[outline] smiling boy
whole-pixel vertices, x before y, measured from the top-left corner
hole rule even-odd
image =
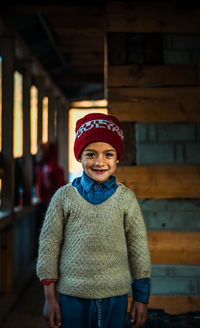
[[[124,135],[120,124],[116,117],[109,115],[91,113],[77,121],[74,151],[76,159],[81,162],[83,169],[83,175],[75,179],[72,183],[60,188],[53,197],[49,206],[41,232],[37,270],[38,276],[44,285],[45,295],[45,304],[44,311],[52,328],[60,327],[67,328],[123,328],[127,307],[128,294],[132,279],[133,301],[131,307],[131,319],[132,327],[137,328],[141,327],[146,320],[150,285],[150,259],[145,226],[140,208],[133,192],[120,183],[116,183],[116,179],[113,175],[119,162],[122,158],[124,150]],[[59,302],[56,297],[55,286],[59,294]]]

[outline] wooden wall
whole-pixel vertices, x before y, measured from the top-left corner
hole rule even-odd
[[[177,3],[157,3],[153,4],[138,2],[131,3],[117,2],[108,2],[106,10],[106,55],[105,70],[106,92],[109,102],[109,113],[117,116],[125,129],[126,145],[125,160],[121,162],[117,170],[117,179],[133,190],[140,202],[148,232],[148,238],[152,261],[151,297],[149,307],[165,309],[168,313],[178,313],[195,310],[199,310],[200,304],[199,276],[200,268],[200,158],[198,154],[200,147],[200,109],[199,105],[200,95],[199,79],[200,55],[198,44],[200,40],[199,9],[189,6],[180,8]]]

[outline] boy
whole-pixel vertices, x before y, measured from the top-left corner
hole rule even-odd
[[[50,202],[40,236],[39,254],[37,265],[37,275],[44,285],[45,299],[44,311],[49,320],[50,327],[77,328],[123,328],[127,307],[128,294],[132,276],[133,301],[131,307],[131,319],[132,327],[137,328],[142,326],[146,320],[150,285],[150,258],[146,234],[146,230],[140,208],[133,192],[121,184],[117,184],[114,175],[118,162],[122,159],[124,148],[124,136],[119,121],[113,115],[97,114],[91,113],[77,121],[74,151],[76,159],[82,163],[83,175],[57,191]],[[55,285],[59,295],[59,304],[56,298]]]

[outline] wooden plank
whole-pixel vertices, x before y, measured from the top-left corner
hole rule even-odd
[[[109,109],[109,113],[117,116],[120,121],[150,122],[200,122],[200,87],[177,87],[171,88],[165,87],[167,88],[108,88]]]
[[[200,8],[199,4],[194,5],[187,4],[187,6],[181,6],[176,2],[167,2],[163,3],[155,2],[138,2],[130,3],[115,1],[111,2],[108,2],[106,8],[106,30],[110,32],[122,32],[145,33],[200,33],[200,27],[199,21],[200,13]]]
[[[117,168],[116,173],[117,181],[119,181],[135,192],[137,198],[200,198],[200,165],[149,165],[147,166],[122,166]]]
[[[80,51],[81,48],[81,52],[84,51],[82,52],[94,51],[94,49],[99,50],[97,51],[102,51],[104,47],[104,35],[100,34],[99,36],[101,37],[97,38],[90,34],[84,34],[86,35],[82,35],[82,37],[72,38],[67,38],[59,41],[58,47],[61,51],[65,52],[69,52]]]
[[[79,20],[87,22],[86,20],[94,22],[95,18],[101,21],[102,20],[104,5],[94,3],[96,4],[81,4],[77,5],[69,4],[52,5],[52,4],[47,5],[47,4],[43,5],[39,4],[28,4],[30,5],[24,4],[18,5],[12,4],[9,8],[11,12],[19,15],[26,14],[26,15],[31,14],[29,15],[40,13],[46,15],[52,16],[52,18],[58,19],[64,15],[64,24],[68,24],[67,21],[73,22],[73,25],[80,24]],[[68,19],[65,18],[68,17]]]
[[[173,314],[179,314],[194,311],[199,311],[200,307],[200,296],[151,296],[148,308],[153,309],[163,309],[166,313]],[[131,301],[132,303],[132,297],[129,297],[128,302],[128,311],[130,311]]]
[[[196,65],[179,65],[168,64],[164,65],[126,65],[108,66],[108,87],[135,87],[156,84],[168,86],[194,85],[198,85],[198,73]]]
[[[102,85],[104,81],[103,72],[103,66],[102,68],[102,74],[90,73],[82,74],[84,73],[78,73],[69,74],[65,76],[58,78],[59,85],[68,86],[76,86],[98,83],[102,83]]]
[[[121,122],[121,125],[124,132],[124,154],[121,163],[121,165],[131,165],[135,162],[136,152],[135,130],[135,124],[132,122]]]
[[[94,65],[100,66],[98,65],[102,66],[102,70],[103,69],[104,61],[104,55],[103,51],[101,52],[95,52],[96,51],[92,52],[85,53],[78,52],[76,53],[74,52],[70,59],[70,63],[72,66],[75,65],[79,67],[80,66],[85,66],[86,62],[88,67],[88,62],[90,66],[96,66]]]
[[[189,232],[159,231],[149,231],[148,234],[149,250],[150,248],[151,258],[152,264],[174,264],[195,265],[200,265],[200,232]]]

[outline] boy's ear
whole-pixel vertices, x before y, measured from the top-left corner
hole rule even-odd
[[[117,163],[119,163],[119,160],[117,160]]]

